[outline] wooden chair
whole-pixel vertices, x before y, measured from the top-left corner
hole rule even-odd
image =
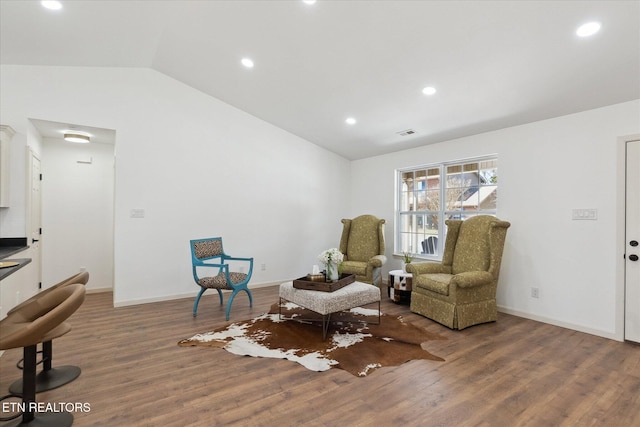
[[[192,240],[190,242],[192,258],[192,265],[193,277],[196,283],[201,289],[195,300],[193,308],[193,316],[196,318],[199,301],[202,296],[207,289],[216,289],[218,293],[221,306],[223,303],[223,295],[222,290],[231,290],[232,292],[227,303],[225,315],[226,320],[229,320],[231,306],[236,295],[241,291],[246,292],[249,298],[249,305],[252,306],[252,295],[248,287],[248,283],[251,278],[253,267],[253,258],[247,258],[233,257],[224,253],[222,241],[221,237]],[[248,263],[248,273],[234,272],[230,271],[230,266],[227,261],[236,261]],[[212,276],[200,276],[198,272],[202,268],[212,268],[217,269],[217,274]],[[216,260],[219,262],[206,262],[204,261]]]

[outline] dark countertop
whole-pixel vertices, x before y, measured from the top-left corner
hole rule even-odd
[[[18,266],[4,268],[0,268],[0,280],[1,280],[14,273],[31,262],[31,258],[26,258],[22,259],[5,259],[0,262],[0,264],[8,262],[18,262]]]
[[[0,260],[7,258],[15,254],[25,250],[29,248],[27,244],[27,238],[0,238]]]

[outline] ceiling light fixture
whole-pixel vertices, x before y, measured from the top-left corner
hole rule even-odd
[[[52,10],[58,10],[62,9],[62,4],[58,1],[41,1],[41,5],[46,8]]]
[[[347,124],[352,125],[356,124],[356,122],[357,122],[355,118],[351,117],[350,117],[345,120],[345,121]]]
[[[64,140],[71,142],[78,143],[89,143],[90,141],[90,135],[83,132],[75,131],[70,131],[65,131],[64,134]]]
[[[436,89],[434,87],[428,86],[422,89],[422,93],[426,95],[432,95],[436,93]]]
[[[247,68],[252,68],[254,67],[254,63],[251,59],[247,58],[243,58],[241,61],[242,65],[246,67]]]
[[[602,25],[598,22],[590,22],[582,25],[576,30],[576,34],[581,37],[587,37],[593,35],[599,31]]]
[[[305,4],[312,5],[316,3],[316,0],[303,0],[303,1]]]

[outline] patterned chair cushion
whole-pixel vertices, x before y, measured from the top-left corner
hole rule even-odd
[[[489,269],[491,257],[491,250],[489,238],[489,231],[496,218],[488,216],[473,217],[473,221],[466,221],[462,222],[457,239],[452,266],[452,273],[457,274],[461,272],[476,271],[486,271]]]
[[[222,240],[210,240],[194,243],[194,249],[195,255],[198,259],[209,258],[216,256],[222,255]]]
[[[427,274],[418,276],[415,286],[426,289],[428,290],[445,296],[449,295],[449,291],[451,280],[454,275],[448,274]]]
[[[352,219],[342,219],[343,227],[339,248],[345,257],[342,267],[342,273],[355,274],[358,281],[380,286],[382,281],[381,268],[386,263],[384,236],[384,228],[385,220],[371,215],[362,215]]]
[[[205,288],[216,289],[227,289],[232,290],[232,287],[227,283],[225,273],[221,273],[217,275],[212,277],[205,277],[201,278],[198,282],[199,285]],[[230,272],[229,275],[232,283],[239,283],[245,280],[247,276],[247,274],[235,272]]]
[[[366,276],[367,272],[367,262],[353,261],[344,261],[342,265],[342,269],[343,273],[355,274],[359,276]]]
[[[346,252],[349,260],[356,261],[366,262],[373,257],[380,254],[379,232],[378,231],[380,220],[374,216],[368,215],[364,215],[351,220]]]

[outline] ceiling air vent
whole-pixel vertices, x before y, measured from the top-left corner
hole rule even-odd
[[[401,136],[406,136],[411,135],[416,133],[415,131],[411,129],[406,129],[408,130],[405,130],[397,132],[395,133]]]

